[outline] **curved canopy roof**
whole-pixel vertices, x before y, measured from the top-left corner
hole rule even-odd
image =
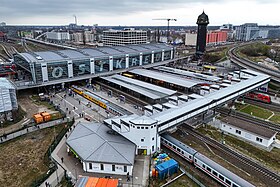
[[[145,53],[155,51],[169,50],[173,47],[166,45],[168,44],[142,44],[138,45],[132,45],[120,46],[108,47],[88,48],[72,49],[53,51],[31,52],[18,53],[17,55],[19,55],[23,57],[27,62],[39,62],[39,63],[43,62],[64,61],[73,60],[77,60],[93,58],[102,58],[112,56],[117,56],[129,54],[134,55],[134,54]]]

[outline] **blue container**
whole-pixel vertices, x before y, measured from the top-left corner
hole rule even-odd
[[[162,163],[155,166],[155,169],[158,171],[159,175],[158,175],[161,180],[166,178],[167,177],[172,175],[177,172],[178,168],[178,163],[173,159],[171,159],[167,161]]]

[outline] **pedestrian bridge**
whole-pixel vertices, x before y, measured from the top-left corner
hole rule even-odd
[[[236,78],[232,78],[231,84],[227,84],[221,83],[219,89],[213,90],[203,96],[195,94],[185,96],[185,95],[177,97],[177,103],[172,102],[166,103],[162,105],[158,104],[151,106],[150,105],[146,107],[145,115],[141,116],[133,114],[133,115],[117,117],[105,120],[104,123],[111,127],[114,130],[136,144],[139,149],[147,149],[149,154],[156,151],[155,147],[160,148],[159,135],[169,129],[173,128],[200,114],[206,114],[210,110],[225,104],[241,96],[266,84],[270,81],[270,76],[259,73],[249,70],[243,70],[234,73],[240,78],[238,82],[233,82]],[[174,96],[168,100],[171,101],[175,101]]]

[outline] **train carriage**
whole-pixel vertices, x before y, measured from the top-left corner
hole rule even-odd
[[[161,142],[164,146],[170,149],[174,152],[187,160],[191,163],[193,162],[193,156],[197,151],[188,146],[177,140],[171,136],[167,134],[165,134],[161,136],[162,141]]]
[[[208,158],[207,157],[181,142],[169,135],[165,133],[165,134],[161,135],[161,141],[162,145],[163,145],[171,150],[189,162],[192,163],[198,168],[216,180],[222,184],[227,187],[251,187],[255,186],[240,177],[231,172],[217,163]]]
[[[257,92],[248,92],[250,93],[246,93],[245,97],[249,99],[258,101],[266,103],[271,103],[271,97],[268,95],[263,93]]]
[[[210,159],[202,154],[197,152],[194,156],[194,165],[200,169],[225,186],[230,187],[252,187],[255,186],[240,177],[236,175],[220,165]]]
[[[86,91],[86,92],[83,93],[83,97],[84,97],[89,100],[96,104],[97,105],[105,109],[107,108],[107,104],[109,104],[109,102],[91,93]]]
[[[73,91],[80,95],[84,94],[83,93],[83,90],[80,88],[74,85],[73,84],[72,89]]]

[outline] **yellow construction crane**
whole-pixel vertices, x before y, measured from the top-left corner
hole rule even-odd
[[[159,19],[152,19],[155,20],[166,20],[168,24],[167,25],[167,43],[169,43],[170,27],[169,23],[170,24],[169,22],[172,21],[177,21],[177,19],[165,18],[161,18]]]

